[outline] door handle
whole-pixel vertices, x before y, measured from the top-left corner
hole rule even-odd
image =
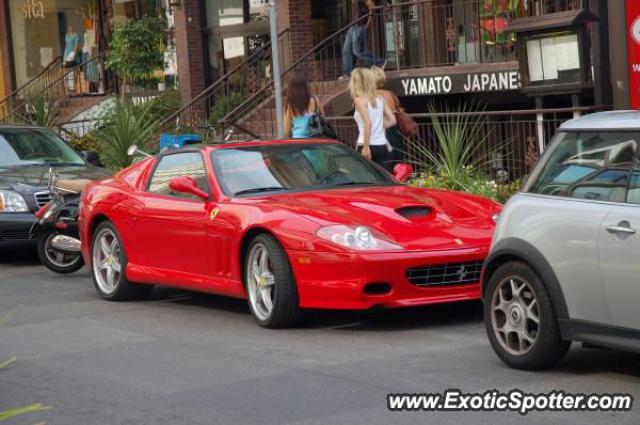
[[[606,228],[607,232],[614,234],[617,234],[632,235],[637,233],[636,229],[630,227],[630,223],[626,221],[621,221],[618,225],[610,226]]]

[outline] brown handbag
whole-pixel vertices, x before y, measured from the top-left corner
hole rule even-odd
[[[394,95],[394,99],[396,114],[397,127],[400,133],[406,137],[413,137],[418,135],[418,125],[413,119],[404,109],[401,105],[398,97]]]

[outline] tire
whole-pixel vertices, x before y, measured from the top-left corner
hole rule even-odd
[[[68,274],[76,272],[84,266],[84,260],[81,254],[66,254],[56,253],[51,246],[51,242],[58,233],[54,232],[50,232],[42,235],[38,241],[37,252],[41,263],[50,270],[59,274]]]
[[[302,310],[300,309],[296,283],[285,251],[275,238],[267,234],[260,234],[251,241],[244,259],[244,281],[248,296],[248,303],[252,314],[255,320],[260,326],[271,329],[291,327],[300,322],[303,316]],[[271,308],[269,309],[265,300],[270,299]],[[262,255],[267,255],[266,262]]]
[[[572,343],[561,339],[558,321],[548,292],[542,280],[530,266],[520,261],[512,261],[500,266],[490,278],[485,295],[484,322],[489,339],[496,354],[510,367],[525,370],[539,370],[553,367],[563,359]]]
[[[97,293],[103,298],[110,301],[121,301],[142,299],[148,296],[153,289],[153,285],[135,284],[127,280],[125,274],[127,259],[120,236],[115,227],[109,222],[101,222],[94,231],[91,244],[91,274]],[[112,278],[107,277],[112,274]]]

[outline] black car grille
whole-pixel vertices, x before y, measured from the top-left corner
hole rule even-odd
[[[425,217],[431,215],[431,208],[427,207],[419,206],[414,206],[410,207],[405,207],[397,209],[396,212],[400,215],[408,219],[414,218]]]
[[[483,263],[483,260],[473,260],[469,261],[416,267],[407,270],[406,274],[407,278],[412,284],[425,287],[440,286],[447,286],[467,284],[479,281]]]
[[[52,200],[52,196],[50,192],[46,191],[41,191],[43,192],[38,192],[34,194],[36,204],[37,204],[38,208],[42,208],[44,206]]]
[[[7,241],[18,241],[29,240],[35,238],[37,238],[37,234],[31,234],[27,231],[5,231],[0,233],[0,240]]]

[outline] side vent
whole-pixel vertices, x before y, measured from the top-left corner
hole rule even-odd
[[[400,215],[408,219],[423,218],[428,217],[431,213],[431,208],[424,206],[411,206],[409,207],[405,207],[397,209],[396,212]]]

